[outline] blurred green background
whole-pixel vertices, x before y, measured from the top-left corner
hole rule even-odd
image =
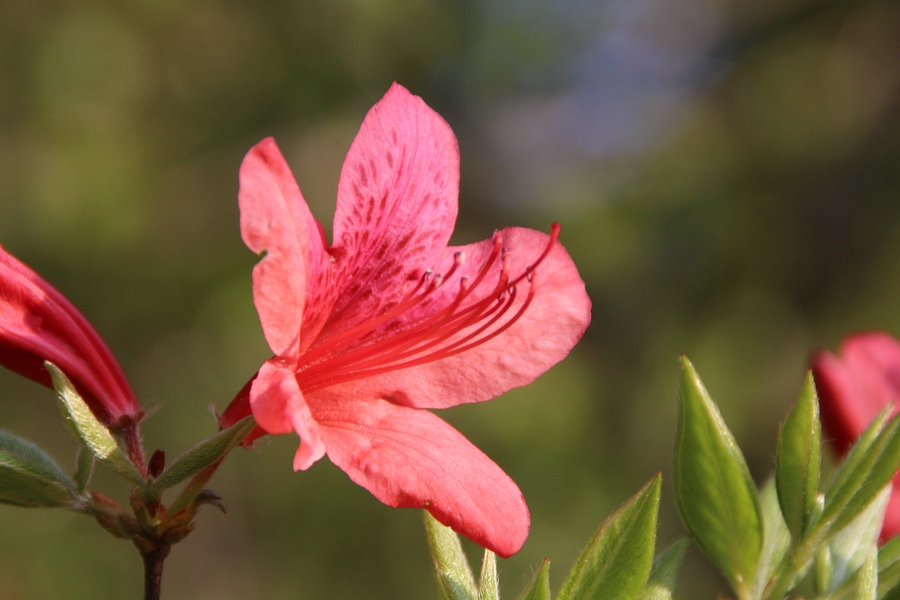
[[[558,586],[584,542],[605,516],[661,469],[665,478],[659,547],[682,535],[670,480],[677,402],[677,355],[687,353],[719,403],[759,482],[770,474],[777,425],[800,389],[808,353],[860,328],[900,329],[900,4],[891,0],[766,0],[749,4],[707,0],[532,0],[144,1],[67,2],[36,0],[0,2],[0,242],[54,284],[82,310],[110,344],[150,414],[144,440],[174,456],[215,428],[207,406],[223,407],[269,354],[252,304],[248,277],[256,258],[239,241],[236,174],[243,154],[263,136],[275,135],[318,219],[329,228],[343,156],[367,110],[397,79],[444,116],[458,135],[463,162],[457,243],[484,239],[496,228],[514,224],[544,229],[555,219],[594,300],[593,325],[571,356],[535,383],[489,403],[441,412],[519,482],[532,511],[532,535],[520,554],[500,564],[505,597],[514,597],[544,556],[552,558],[551,579]],[[291,473],[295,438],[283,436],[233,454],[212,483],[231,508],[227,516],[206,509],[194,534],[174,549],[165,569],[164,598],[173,599],[436,598],[419,512],[385,508],[325,459],[305,474]],[[136,550],[77,515],[0,507],[0,597],[7,599],[82,598],[96,600],[139,597],[141,566]],[[74,454],[48,389],[0,372],[0,425],[38,442],[68,465]],[[679,586],[679,599],[712,598],[726,589],[696,550],[690,551]],[[123,491],[101,473],[96,489]]]

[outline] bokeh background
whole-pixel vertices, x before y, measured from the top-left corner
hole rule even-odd
[[[670,476],[677,404],[678,354],[691,357],[743,448],[757,480],[768,478],[778,423],[799,391],[810,350],[834,346],[845,332],[873,327],[900,333],[900,6],[892,0],[766,0],[751,3],[714,0],[293,0],[119,0],[0,2],[0,242],[73,299],[111,345],[151,415],[145,421],[146,444],[175,456],[215,428],[208,406],[222,408],[268,355],[252,303],[248,278],[256,258],[240,243],[236,201],[238,165],[251,144],[275,134],[315,214],[329,229],[342,159],[365,113],[396,79],[446,117],[459,138],[463,174],[456,242],[471,242],[513,223],[546,230],[555,219],[594,300],[593,325],[571,356],[535,383],[489,403],[441,412],[518,481],[532,509],[532,533],[522,552],[500,565],[504,595],[513,598],[545,556],[556,588],[585,541],[606,515],[660,470],[665,478],[658,545],[662,548],[685,532],[674,509]],[[284,435],[231,455],[213,482],[231,513],[201,512],[197,531],[174,549],[165,569],[164,596],[169,599],[436,598],[419,512],[385,508],[325,459],[305,474],[289,468],[296,440]],[[101,600],[139,597],[141,566],[136,551],[80,515],[0,507],[0,598],[20,600],[63,598]],[[38,442],[68,465],[74,454],[48,389],[0,372],[0,425]],[[690,550],[677,597],[712,598],[726,590],[699,552]],[[96,489],[123,491],[101,473]]]

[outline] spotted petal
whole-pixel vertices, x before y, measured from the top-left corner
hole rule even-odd
[[[395,83],[384,97],[369,111],[348,153],[340,177],[334,225],[334,244],[340,267],[339,284],[342,291],[324,336],[345,329],[383,312],[384,308],[397,300],[430,267],[440,258],[452,234],[457,214],[459,171],[459,154],[456,139],[448,124],[419,98]]]

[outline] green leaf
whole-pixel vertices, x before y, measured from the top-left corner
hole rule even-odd
[[[549,567],[550,563],[549,559],[545,559],[540,568],[534,575],[531,581],[519,597],[518,600],[551,600],[551,596],[549,580]]]
[[[878,576],[880,585],[887,587],[894,585],[900,581],[900,535],[890,540],[880,548],[878,556],[879,572]]]
[[[683,521],[700,546],[728,579],[740,597],[747,597],[762,552],[762,519],[759,499],[748,468],[740,450],[717,409],[690,362],[683,356],[681,406],[676,446],[674,475],[676,499]]]
[[[648,579],[640,596],[640,600],[672,600],[677,572],[689,543],[688,538],[683,538],[672,545],[655,560],[651,569]]]
[[[479,583],[479,589],[478,600],[499,600],[499,581],[498,577],[496,555],[489,550],[485,549]]]
[[[872,502],[885,485],[889,483],[900,466],[900,420],[894,419],[884,425],[887,415],[884,411],[864,433],[848,454],[825,495],[825,504],[821,517],[814,525],[816,534],[826,536],[838,531],[849,524],[853,520]]]
[[[144,481],[138,469],[131,461],[110,432],[95,416],[62,371],[50,362],[44,364],[50,373],[60,401],[60,405],[68,427],[74,436],[102,462],[106,464],[125,479],[142,486]]]
[[[835,534],[829,541],[829,545],[832,564],[832,572],[831,591],[835,590],[851,579],[869,558],[870,553],[877,551],[877,543],[887,505],[891,492],[891,486],[885,486],[877,496],[875,500],[846,527]]]
[[[780,507],[774,479],[769,479],[762,488],[759,495],[763,525],[763,546],[753,585],[753,597],[760,597],[782,561],[790,546],[791,536],[784,521]]]
[[[26,507],[60,507],[75,508],[80,502],[74,483],[53,460],[50,456],[34,444],[5,431],[0,430],[0,503]]]
[[[606,600],[630,600],[637,597],[648,578],[653,558],[661,482],[661,476],[657,475],[632,498],[618,509],[599,529],[580,556],[562,587],[558,600],[584,600],[598,598]]]
[[[425,510],[424,515],[427,537],[435,565],[441,597],[446,600],[477,600],[478,593],[473,575],[462,548],[459,538],[455,532],[440,523]]]
[[[247,417],[228,428],[219,432],[195,445],[175,459],[152,484],[153,493],[157,494],[180,483],[221,459],[242,441],[256,425],[253,417]]]
[[[812,375],[808,373],[799,398],[786,419],[779,436],[776,453],[776,484],[778,492],[778,498],[786,525],[795,540],[799,540],[805,531],[814,508],[820,474],[821,456],[821,430],[818,401]]]

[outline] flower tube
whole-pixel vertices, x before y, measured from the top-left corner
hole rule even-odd
[[[67,375],[98,419],[108,427],[122,429],[133,427],[142,417],[143,413],[121,369],[109,349],[91,325],[65,297],[28,267],[0,247],[0,365],[51,388],[51,378],[44,366],[45,360],[53,363]]]

